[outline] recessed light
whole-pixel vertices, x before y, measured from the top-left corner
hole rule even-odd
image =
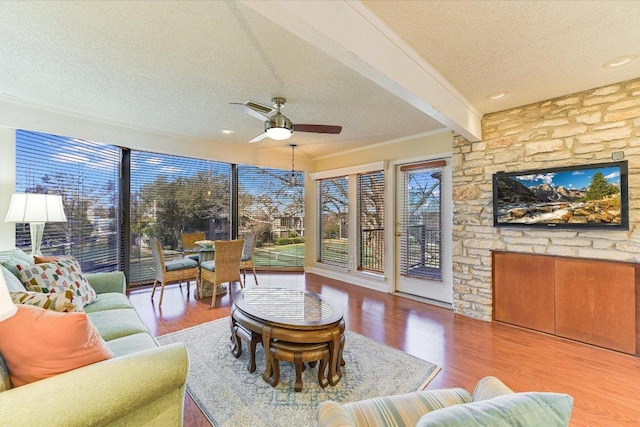
[[[491,100],[498,100],[503,98],[507,96],[508,94],[508,92],[498,92],[488,96],[487,98]]]
[[[614,68],[622,66],[629,64],[637,59],[637,55],[626,55],[611,60],[607,62],[602,66],[605,68]]]
[[[223,128],[222,133],[227,134],[233,134],[234,132],[233,130],[229,129],[224,129]]]

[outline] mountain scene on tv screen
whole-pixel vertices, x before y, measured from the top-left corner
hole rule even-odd
[[[497,199],[498,210],[497,214],[498,224],[621,224],[620,169],[617,167],[604,167],[602,168],[528,174],[512,176],[497,175]]]

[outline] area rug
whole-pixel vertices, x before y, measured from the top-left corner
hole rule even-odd
[[[337,385],[322,389],[317,382],[317,368],[307,368],[303,373],[303,391],[294,393],[295,371],[292,363],[280,362],[281,378],[279,383],[274,389],[261,378],[265,367],[262,346],[258,346],[256,357],[257,370],[252,374],[247,371],[248,353],[244,341],[242,357],[236,359],[231,353],[229,345],[230,330],[228,317],[159,337],[158,341],[163,345],[181,341],[187,344],[190,361],[190,370],[187,383],[187,390],[215,427],[232,426],[272,427],[277,426],[315,426],[315,412],[319,403],[328,400],[344,403],[373,397],[410,392],[423,388],[440,372],[440,367],[350,331],[345,331],[345,339],[343,376]]]

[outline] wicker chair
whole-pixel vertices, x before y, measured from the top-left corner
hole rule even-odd
[[[198,261],[200,247],[194,242],[205,240],[205,232],[195,232],[193,233],[183,233],[181,236],[182,251],[184,255],[194,260]]]
[[[153,299],[157,283],[161,282],[161,288],[159,305],[162,306],[164,288],[166,283],[187,281],[187,294],[189,291],[189,282],[194,279],[197,284],[198,272],[198,262],[187,257],[177,260],[165,262],[160,242],[153,237],[150,244],[154,259],[155,275],[151,298]]]
[[[244,235],[244,244],[242,256],[241,258],[240,269],[243,273],[243,284],[246,285],[246,269],[252,269],[256,285],[258,285],[258,282],[254,262],[253,260],[256,243],[255,233],[251,232]]]
[[[229,293],[231,296],[231,290],[232,282],[237,281],[243,286],[240,275],[240,263],[244,240],[233,240],[229,241],[215,241],[214,261],[205,261],[200,263],[200,279],[198,284],[199,288],[198,292],[201,297],[203,294],[204,282],[207,281],[212,283],[214,287],[214,291],[212,297],[211,307],[215,307],[217,288],[222,283],[229,282]]]

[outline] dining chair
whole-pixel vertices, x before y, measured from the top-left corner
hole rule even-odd
[[[187,293],[189,293],[189,284],[191,280],[198,281],[198,262],[188,257],[176,260],[169,261],[165,261],[160,241],[156,238],[152,238],[150,244],[154,260],[155,271],[155,275],[151,297],[153,299],[157,283],[160,282],[161,286],[159,306],[162,306],[164,288],[166,283],[178,282],[181,284],[183,280],[187,282]]]
[[[212,283],[214,287],[212,297],[211,307],[215,307],[217,291],[218,285],[227,282],[229,283],[228,291],[231,296],[231,291],[232,283],[236,281],[243,287],[240,275],[240,262],[244,244],[244,240],[231,240],[229,241],[219,240],[215,242],[214,260],[208,261],[200,262],[200,279],[198,283],[199,289],[199,296],[203,295],[204,282],[207,281]]]
[[[254,255],[256,244],[256,236],[254,232],[249,232],[244,235],[244,243],[242,256],[241,258],[240,269],[243,273],[243,282],[246,286],[246,269],[252,269],[256,285],[258,285],[258,282],[253,257],[254,259]]]
[[[199,256],[199,251],[201,248],[194,242],[205,240],[205,232],[194,232],[192,233],[182,233],[181,236],[182,251],[184,255],[188,257],[197,261]]]

